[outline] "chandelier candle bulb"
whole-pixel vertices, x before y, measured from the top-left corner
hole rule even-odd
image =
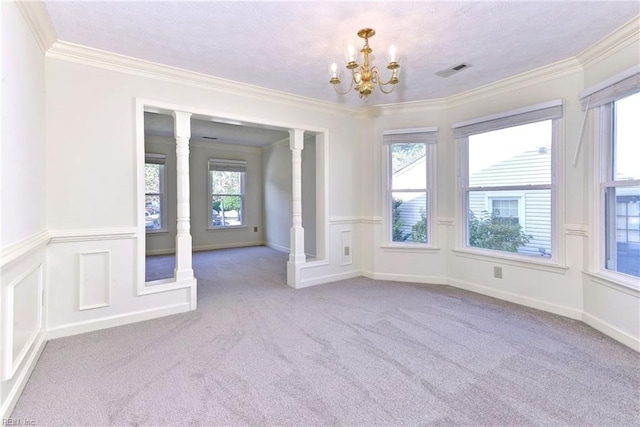
[[[330,83],[335,84],[339,84],[340,82],[338,68],[337,64],[335,62],[330,65],[330,74],[331,76]]]
[[[389,48],[389,55],[388,60],[389,58],[389,63],[396,63],[397,61],[396,50],[396,46],[392,44]]]

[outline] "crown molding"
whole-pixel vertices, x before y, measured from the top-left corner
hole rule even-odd
[[[567,59],[532,70],[486,85],[473,89],[469,91],[454,95],[448,98],[448,107],[457,107],[469,103],[482,100],[489,97],[494,97],[505,93],[519,90],[551,80],[582,72],[583,68],[575,56]]]
[[[43,54],[46,54],[49,49],[57,40],[57,36],[55,30],[45,6],[43,2],[39,1],[15,1],[15,4],[24,18]]]
[[[448,104],[448,98],[438,98],[433,99],[390,104],[384,104],[368,107],[363,110],[363,117],[368,118],[372,118],[391,115],[417,112],[440,111],[446,108]]]
[[[640,42],[640,14],[629,21],[577,55],[577,58],[584,68],[588,68],[612,55],[634,43]]]
[[[202,89],[221,91],[229,94],[240,95],[271,102],[276,101],[297,108],[302,108],[331,113],[341,113],[353,116],[359,112],[358,108],[344,106],[316,99],[220,78],[200,73],[160,64],[110,52],[63,41],[57,41],[48,50],[46,56],[53,59],[59,59],[118,72],[122,72],[132,75],[168,82],[188,85]]]

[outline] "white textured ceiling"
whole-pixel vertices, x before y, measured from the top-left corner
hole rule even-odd
[[[401,55],[401,81],[395,93],[388,95],[375,92],[366,106],[446,97],[574,56],[640,13],[640,1],[563,1],[541,2],[500,1],[466,2],[318,2],[314,1],[276,2],[223,1],[187,2],[128,1],[124,2],[68,1],[47,1],[46,5],[59,39],[91,47],[223,78],[327,101],[355,106],[364,105],[356,94],[336,95],[329,83],[328,66],[331,62],[343,63],[342,45],[345,39],[357,40],[356,33],[362,27],[373,27],[377,33],[370,41],[377,63],[384,69],[385,51],[389,44],[396,43]],[[471,68],[448,78],[437,77],[435,72],[463,62],[473,64]]]

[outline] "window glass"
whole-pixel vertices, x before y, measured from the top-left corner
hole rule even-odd
[[[468,157],[467,170],[468,177],[467,198],[467,246],[540,257],[550,257],[552,253],[552,185],[551,160],[553,145],[553,120],[546,120],[472,135],[467,140]]]
[[[244,212],[244,182],[245,172],[213,170],[210,170],[211,206],[211,226],[216,227],[239,226],[244,224],[243,214]]]
[[[394,143],[390,144],[391,180],[392,242],[428,243],[428,202],[427,179],[427,143]]]
[[[164,157],[155,156],[152,158],[147,158],[145,165],[145,229],[148,231],[155,231],[164,229],[164,220],[163,216],[164,208]]]
[[[605,258],[605,268],[612,271],[640,278],[640,119],[640,93],[636,93],[602,108],[612,108],[612,114],[606,116],[612,119],[611,127],[613,131],[610,139],[604,141],[609,155],[604,157],[611,159],[607,167],[606,179],[603,185],[604,198]]]

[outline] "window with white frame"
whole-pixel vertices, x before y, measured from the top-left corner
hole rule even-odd
[[[596,108],[599,113],[600,146],[599,155],[600,180],[598,204],[600,227],[600,241],[603,242],[599,256],[600,267],[607,271],[637,278],[640,277],[640,98],[640,75],[637,71],[629,76],[590,94],[582,99],[585,108]]]
[[[554,254],[556,181],[553,171],[558,121],[562,116],[562,101],[554,101],[494,116],[454,124],[454,137],[460,142],[460,177],[464,226],[464,246],[470,249],[487,250],[539,257],[550,257]]]
[[[165,155],[159,154],[145,153],[145,228],[147,232],[166,231],[165,206]]]
[[[209,159],[209,205],[208,213],[209,223],[209,228],[237,227],[245,224],[244,218],[245,196],[245,178],[247,167],[246,161],[236,160]]]
[[[383,141],[386,147],[388,170],[387,204],[389,215],[389,240],[396,244],[402,243],[429,244],[433,241],[431,237],[432,203],[431,192],[433,171],[433,148],[437,142],[436,137],[437,128],[422,128],[386,131],[383,135]]]

